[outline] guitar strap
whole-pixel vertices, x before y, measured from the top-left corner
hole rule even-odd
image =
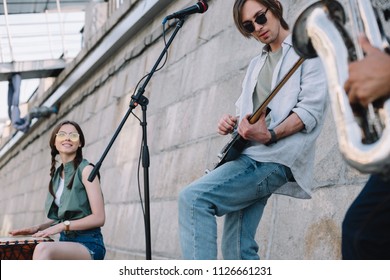
[[[267,107],[270,102],[273,98],[280,90],[285,84],[288,80],[295,72],[303,62],[304,62],[305,58],[299,58],[299,59],[288,72],[277,85],[273,90],[270,95],[266,98],[262,104],[248,119],[250,124],[252,124],[256,123],[259,119],[261,114]]]

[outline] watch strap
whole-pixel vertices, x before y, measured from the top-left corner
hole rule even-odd
[[[268,146],[277,142],[277,139],[276,134],[273,129],[269,129],[270,135],[271,133],[271,139],[264,145]]]

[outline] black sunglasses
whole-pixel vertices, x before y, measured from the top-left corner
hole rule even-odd
[[[268,9],[269,8],[267,8],[264,13],[262,13],[256,16],[255,21],[256,23],[260,25],[264,25],[267,21],[266,12],[267,14]],[[255,31],[255,27],[252,21],[247,21],[243,23],[242,24],[242,25],[246,32],[251,33],[252,33]]]

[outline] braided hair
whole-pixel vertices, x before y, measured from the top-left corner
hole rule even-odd
[[[51,161],[50,176],[51,178],[49,184],[49,192],[55,199],[55,195],[53,187],[53,182],[52,184],[54,174],[56,169],[56,157],[59,153],[55,145],[56,135],[59,131],[63,125],[67,125],[68,124],[74,126],[80,136],[80,147],[77,149],[75,158],[73,160],[73,164],[75,172],[74,172],[70,181],[66,188],[71,189],[72,187],[77,168],[83,160],[82,149],[85,144],[85,140],[83,132],[81,128],[77,123],[72,121],[67,120],[58,124],[53,130],[50,139],[49,143],[51,150]],[[63,164],[60,167],[60,173],[64,169]]]

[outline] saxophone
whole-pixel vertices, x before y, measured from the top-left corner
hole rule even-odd
[[[327,0],[315,2],[301,13],[294,24],[292,35],[294,49],[301,57],[310,58],[319,56],[324,66],[328,83],[328,88],[332,111],[336,126],[337,137],[340,151],[347,163],[362,173],[372,173],[388,175],[390,171],[390,98],[377,100],[364,109],[361,105],[350,104],[347,94],[344,89],[344,84],[348,78],[348,66],[349,62],[362,59],[365,55],[358,42],[358,34],[365,34],[372,45],[384,51],[389,51],[389,43],[377,16],[376,11],[368,0],[349,0],[349,18],[350,28],[346,24],[346,13],[343,5],[336,1]]]

